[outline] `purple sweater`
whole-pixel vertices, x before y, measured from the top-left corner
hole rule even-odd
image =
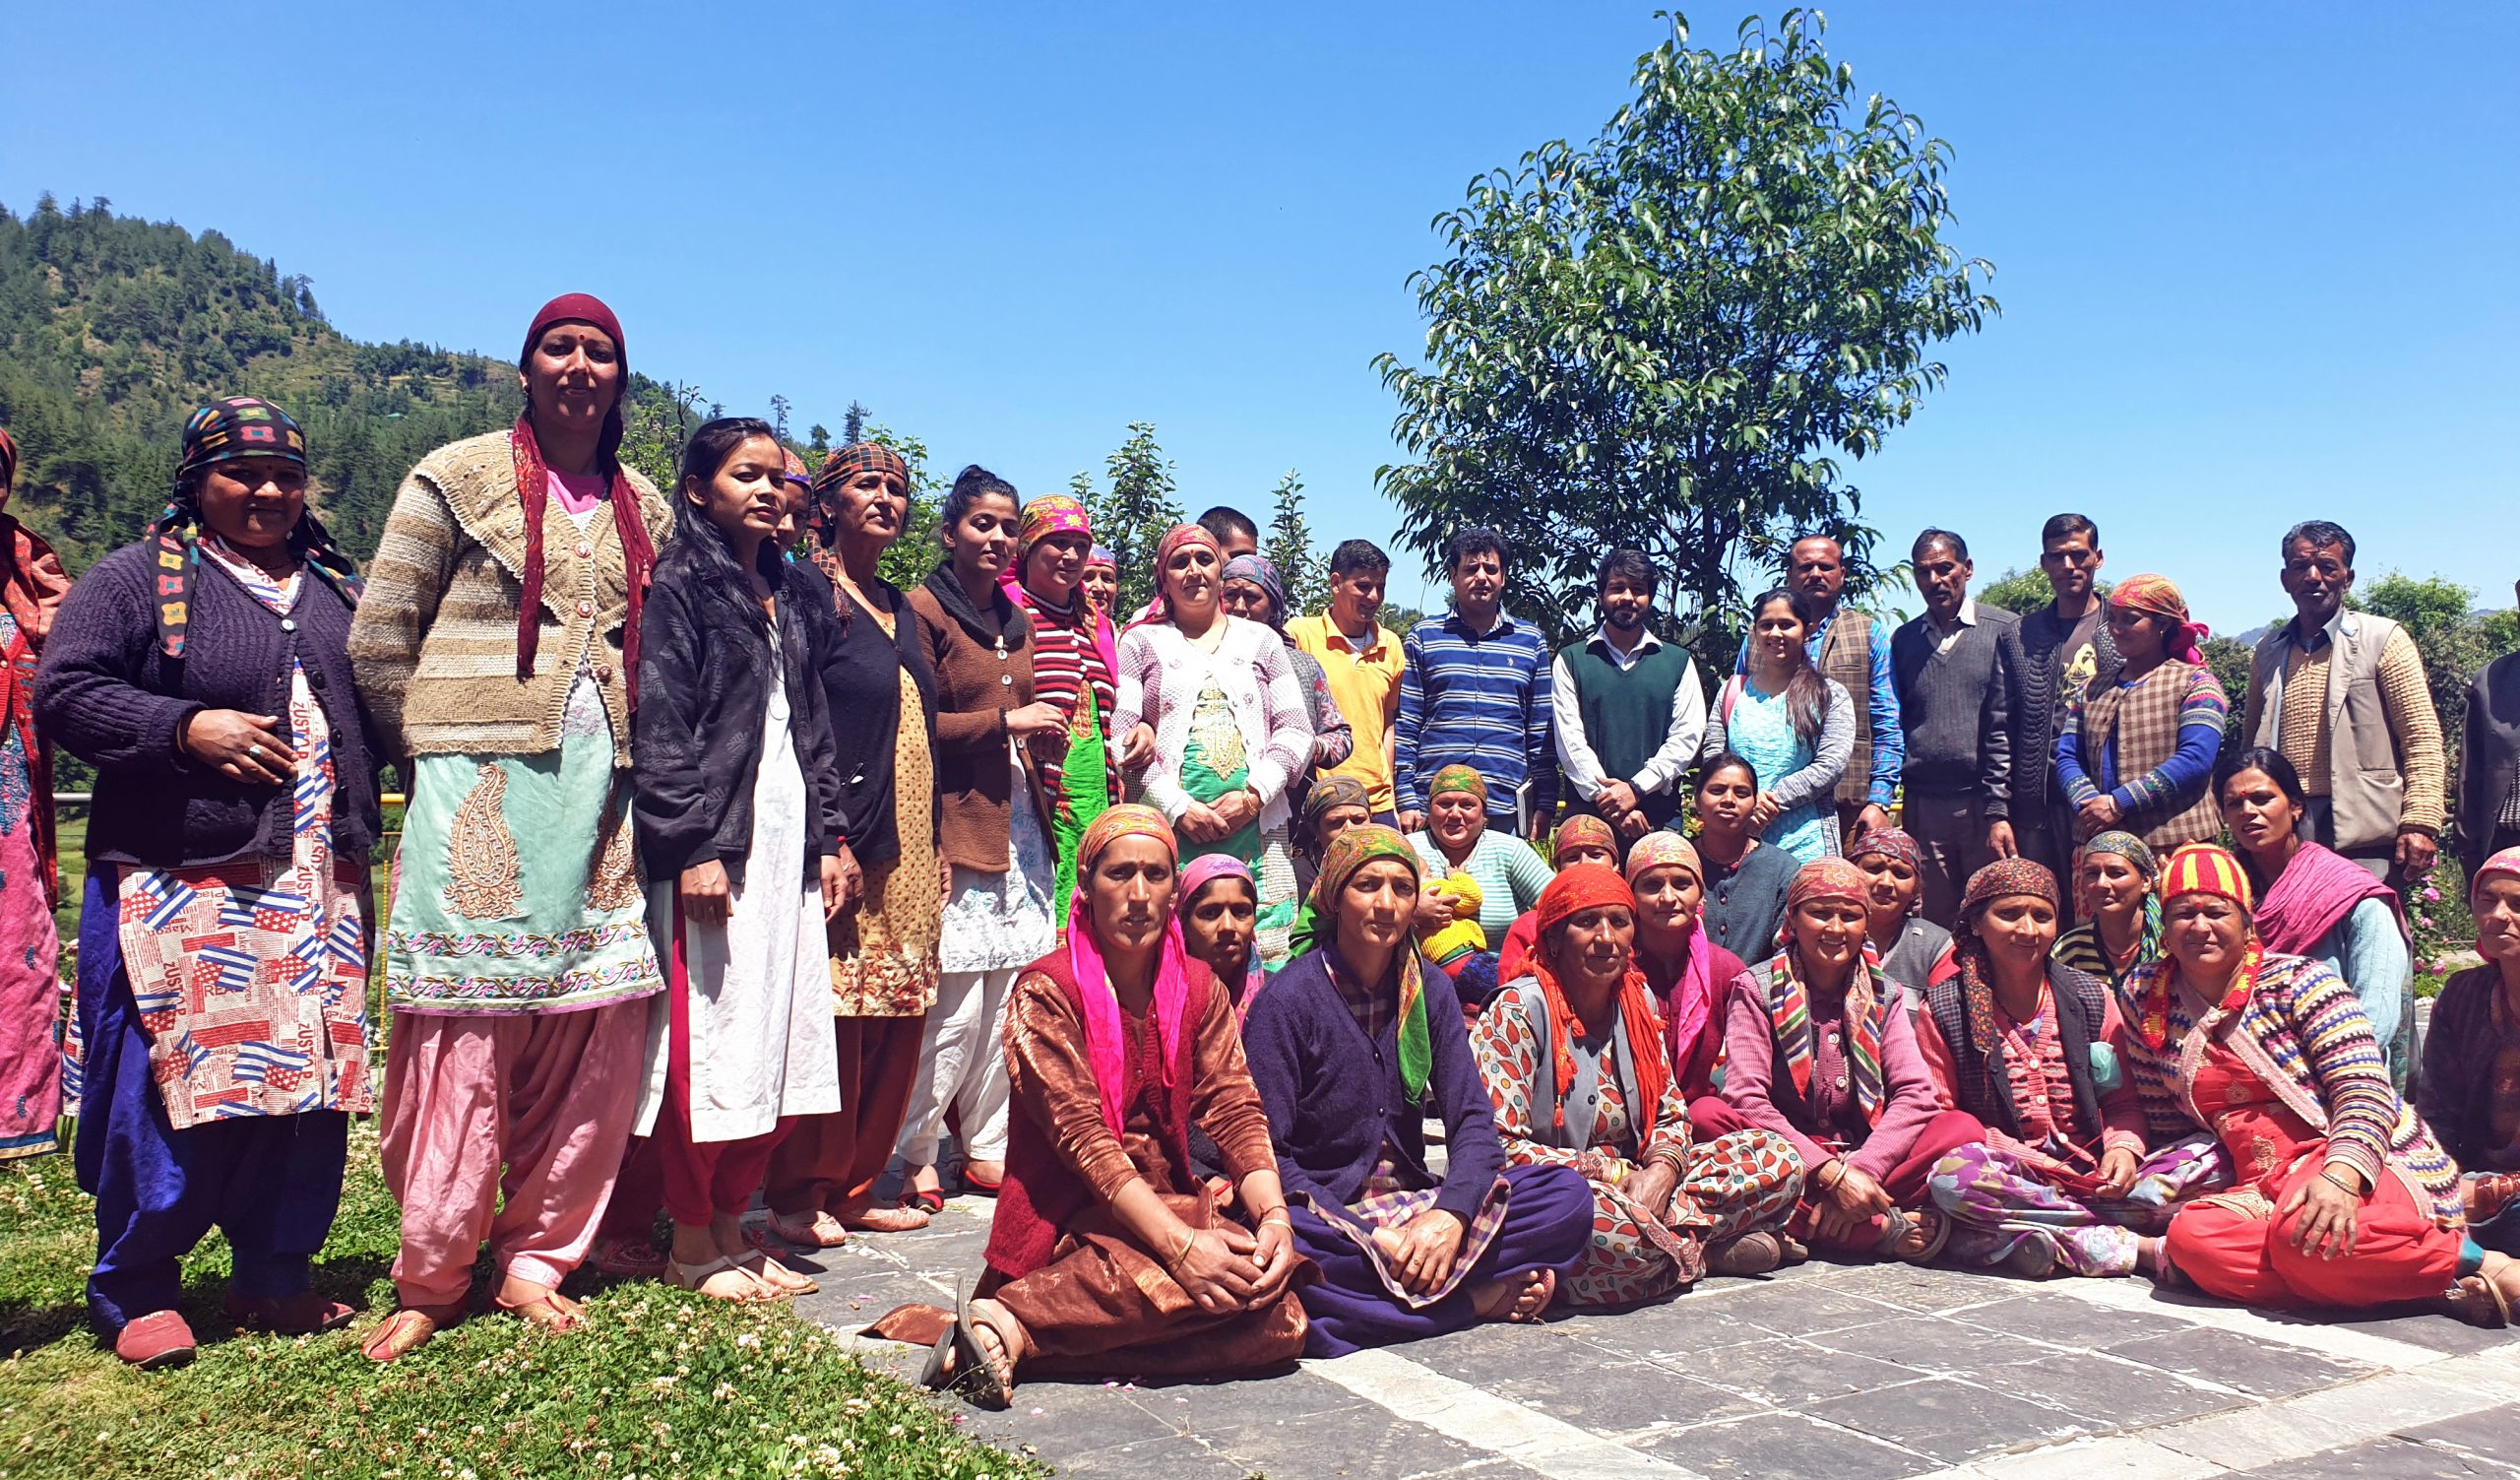
[[[1337,947],[1327,941],[1276,974],[1254,999],[1242,1031],[1249,1067],[1268,1114],[1283,1186],[1290,1196],[1301,1190],[1346,1207],[1360,1199],[1379,1159],[1388,1153],[1400,1178],[1415,1189],[1437,1186],[1426,1167],[1420,1107],[1404,1092],[1400,1073],[1396,1013],[1370,1041],[1332,979]],[[1492,1106],[1472,1055],[1458,1001],[1447,976],[1427,965],[1423,998],[1431,1035],[1428,1092],[1446,1127],[1449,1164],[1434,1205],[1469,1223],[1477,1216],[1504,1166],[1504,1152],[1494,1127]]]
[[[240,783],[192,761],[175,745],[179,723],[198,710],[224,708],[264,715],[285,715],[291,660],[299,661],[329,728],[336,768],[332,846],[344,858],[363,855],[380,836],[378,752],[364,719],[346,645],[353,608],[328,581],[308,572],[287,619],[265,606],[214,560],[204,557],[196,574],[184,659],[169,663],[157,646],[153,549],[137,544],[110,552],[75,584],[53,625],[36,682],[37,723],[55,741],[98,770],[86,850],[90,861],[158,868],[199,867],[244,857],[288,857],[293,837],[292,788]]]
[[[1851,1090],[1842,1098],[1824,1080],[1823,1068],[1835,1073],[1821,1042],[1820,1011],[1814,1005],[1814,1105],[1795,1092],[1774,1035],[1767,997],[1768,972],[1763,964],[1744,971],[1725,990],[1723,1005],[1727,1062],[1723,1099],[1754,1125],[1788,1137],[1812,1173],[1839,1154],[1820,1143],[1824,1138],[1858,1147],[1846,1157],[1850,1166],[1879,1181],[1906,1159],[1922,1129],[1941,1112],[1937,1091],[1916,1042],[1907,1010],[1890,1011],[1880,1047],[1886,1099],[1878,1124],[1858,1134],[1862,1123]]]

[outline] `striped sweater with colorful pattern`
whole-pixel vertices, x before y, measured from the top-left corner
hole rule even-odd
[[[2371,1186],[2387,1170],[2401,1175],[2443,1227],[2463,1223],[2457,1169],[2412,1107],[2403,1103],[2391,1085],[2386,1058],[2351,986],[2322,963],[2297,956],[2265,955],[2255,990],[2225,1042],[2255,1067],[2281,1101],[2326,1138],[2330,1158],[2353,1167]],[[2217,1128],[2190,1106],[2187,1086],[2208,1035],[2224,1020],[2219,1007],[2198,1018],[2190,993],[2174,989],[2169,996],[2169,1030],[2161,1050],[2147,1047],[2139,1031],[2143,1001],[2162,973],[2175,968],[2167,957],[2135,968],[2120,987],[2120,1023],[2111,1040],[2117,1057],[2139,1094],[2150,1131],[2158,1138]]]

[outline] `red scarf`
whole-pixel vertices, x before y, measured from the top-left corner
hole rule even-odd
[[[538,643],[538,622],[544,577],[543,527],[549,477],[528,415],[521,416],[511,432],[512,457],[527,535],[518,624],[518,676],[521,681],[532,679]],[[623,690],[631,707],[636,706],[641,611],[656,554],[635,492],[616,459],[608,454],[601,460],[610,464],[608,498],[624,561],[627,609],[622,644]]]
[[[1632,954],[1618,989],[1617,1003],[1638,1083],[1631,1087],[1640,1103],[1629,1107],[1640,1149],[1651,1139],[1657,1125],[1657,1115],[1672,1071],[1649,987]],[[1550,930],[1583,910],[1617,905],[1635,913],[1633,894],[1617,871],[1601,864],[1572,865],[1552,877],[1534,909],[1543,941]],[[1572,1042],[1587,1031],[1571,1004],[1544,949],[1536,949],[1530,963],[1547,1001],[1551,1033],[1550,1052],[1557,1100],[1556,1128],[1564,1127],[1564,1100],[1576,1075]]]

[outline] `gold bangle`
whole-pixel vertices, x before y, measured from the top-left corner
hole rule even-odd
[[[2362,1190],[2340,1178],[2335,1168],[2322,1169],[2320,1177],[2358,1199],[2363,1195]]]
[[[1199,1231],[1195,1229],[1185,1229],[1185,1239],[1183,1244],[1167,1262],[1171,1267],[1176,1268],[1194,1247]]]

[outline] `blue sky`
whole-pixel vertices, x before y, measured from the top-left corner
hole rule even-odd
[[[631,4],[563,12],[510,4],[264,6],[233,24],[187,5],[18,6],[0,119],[0,200],[23,212],[42,189],[226,234],[305,275],[346,333],[511,354],[532,309],[556,290],[596,290],[621,312],[639,368],[695,381],[731,410],[763,412],[775,392],[834,427],[850,398],[927,441],[943,466],[981,460],[1034,492],[1101,464],[1132,420],[1154,420],[1191,510],[1228,500],[1258,513],[1281,473],[1300,469],[1317,534],[1384,538],[1395,522],[1372,489],[1394,410],[1368,361],[1421,343],[1407,274],[1435,260],[1428,224],[1477,174],[1551,138],[1588,139],[1626,96],[1633,59],[1663,34],[1649,4],[809,6],[692,25],[701,9]],[[2296,517],[2338,517],[2362,538],[2361,570],[2450,575],[2499,605],[2513,580],[2520,174],[2508,112],[2520,83],[2520,7],[1830,5],[1830,49],[1955,146],[1953,244],[1995,262],[2003,317],[1945,350],[1952,383],[1853,474],[1868,516],[1898,546],[1928,521],[1968,535],[1984,577],[2033,557],[2039,520],[2065,507],[2100,518],[2112,573],[2169,572],[2218,629],[2242,629],[2281,610],[2275,538]],[[1696,10],[1699,42],[1729,44],[1738,12]]]

